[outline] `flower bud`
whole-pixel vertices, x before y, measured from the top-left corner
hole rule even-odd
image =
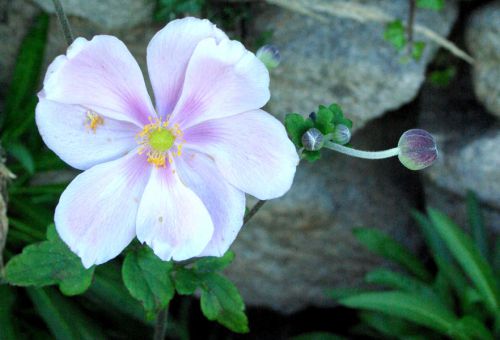
[[[260,47],[256,53],[256,55],[264,64],[268,69],[273,69],[280,65],[281,58],[280,53],[277,47],[273,45],[265,45],[261,47]]]
[[[312,151],[316,151],[322,148],[324,140],[323,134],[317,129],[315,128],[310,128],[302,137],[302,143],[305,149],[305,150]]]
[[[336,143],[343,145],[348,144],[351,138],[351,132],[349,128],[345,125],[341,124],[337,124],[334,129],[332,140]]]
[[[435,141],[432,135],[425,130],[417,129],[411,129],[402,134],[398,143],[399,152],[398,157],[401,163],[407,168],[411,170],[421,170],[431,165],[436,160],[438,152]]]

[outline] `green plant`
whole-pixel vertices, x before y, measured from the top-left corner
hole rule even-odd
[[[438,338],[444,336],[455,339],[492,339],[500,337],[500,276],[494,271],[495,265],[493,259],[498,257],[489,246],[477,199],[473,193],[467,195],[467,204],[472,238],[441,211],[429,208],[426,215],[414,211],[413,216],[419,225],[435,264],[436,272],[432,275],[424,264],[402,245],[376,229],[364,228],[354,229],[354,236],[371,251],[380,255],[399,265],[401,271],[395,271],[383,268],[370,271],[365,278],[366,282],[384,287],[385,290],[344,293],[333,292],[340,305],[360,310],[361,325],[357,329],[369,334],[380,334],[385,338],[423,339]]]

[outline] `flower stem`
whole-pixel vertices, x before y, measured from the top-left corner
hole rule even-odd
[[[244,219],[243,225],[245,225],[258,211],[264,205],[266,201],[264,200],[259,200],[246,215]]]
[[[153,339],[156,340],[164,340],[166,335],[167,328],[168,314],[168,304],[167,307],[161,310],[158,315],[156,321],[154,335]]]
[[[353,157],[368,159],[382,159],[391,157],[395,156],[399,154],[399,148],[397,147],[390,149],[382,151],[364,151],[351,148],[347,147],[328,141],[324,143],[324,147]]]
[[[59,0],[53,0],[54,5],[56,13],[62,29],[63,31],[64,37],[68,46],[71,45],[74,39],[69,22],[62,6],[62,5]]]

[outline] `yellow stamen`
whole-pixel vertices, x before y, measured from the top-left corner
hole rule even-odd
[[[96,113],[90,110],[86,112],[86,122],[85,126],[91,130],[95,133],[98,126],[104,124],[104,119]]]

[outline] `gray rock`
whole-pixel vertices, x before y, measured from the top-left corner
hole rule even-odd
[[[467,225],[467,220],[465,214],[465,197],[467,190],[474,190],[483,204],[487,224],[491,232],[500,234],[500,156],[500,124],[487,114],[484,110],[475,100],[469,79],[460,74],[458,79],[447,89],[438,89],[427,86],[423,89],[420,102],[422,110],[421,115],[421,124],[423,128],[429,130],[436,138],[439,151],[439,157],[435,164],[425,171],[425,189],[428,205],[441,209],[456,218],[460,225]]]
[[[273,96],[270,103],[271,111],[281,115],[290,112],[308,113],[316,109],[319,104],[339,103],[354,120],[356,129],[362,127],[365,123],[389,110],[393,110],[410,101],[415,97],[423,81],[426,67],[437,49],[434,43],[428,43],[421,60],[402,63],[399,58],[407,54],[397,52],[383,37],[385,28],[384,24],[369,22],[361,23],[357,21],[330,16],[329,23],[324,23],[308,16],[273,6],[258,17],[256,27],[262,31],[272,30],[272,43],[279,47],[282,57],[282,64],[273,72],[271,86]],[[416,23],[426,26],[444,36],[448,35],[457,13],[456,2],[447,1],[446,9],[439,12],[428,10],[418,10],[416,17]],[[363,0],[355,0],[354,2],[379,8],[386,14],[405,20],[408,14],[408,1],[380,0],[376,2]],[[305,6],[310,4],[308,0],[294,0],[291,2]],[[333,2],[330,0],[317,0],[327,6]],[[427,41],[422,36],[416,34],[415,39]]]
[[[346,287],[353,288],[362,286],[362,279],[366,272],[382,264],[382,260],[362,247],[352,235],[352,228],[363,226],[382,229],[415,249],[419,243],[414,228],[410,228],[409,212],[415,203],[416,174],[403,168],[396,158],[380,161],[371,161],[355,159],[332,152],[325,151],[321,160],[313,164],[305,162],[300,164],[292,189],[282,198],[268,202],[241,232],[233,246],[236,256],[235,263],[228,268],[228,275],[236,282],[247,304],[265,306],[287,313],[312,305],[319,306],[331,306],[336,303],[325,295],[325,290]],[[384,119],[370,124],[354,136],[353,144],[360,148],[371,149],[387,148],[396,144],[399,136],[407,127],[389,128],[390,120]],[[407,183],[405,187],[400,187],[400,183]]]
[[[145,22],[151,21],[154,7],[154,1],[144,0],[87,0],[83,1],[79,0],[60,0],[63,7],[67,15],[81,17],[105,29],[120,29],[129,28]],[[32,0],[40,6],[47,12],[54,13],[54,6],[52,0]]]
[[[482,7],[474,12],[468,24],[466,34],[466,42],[469,50],[476,60],[473,70],[473,75],[474,89],[478,98],[490,112],[500,118],[500,14],[500,1],[496,1]]]

